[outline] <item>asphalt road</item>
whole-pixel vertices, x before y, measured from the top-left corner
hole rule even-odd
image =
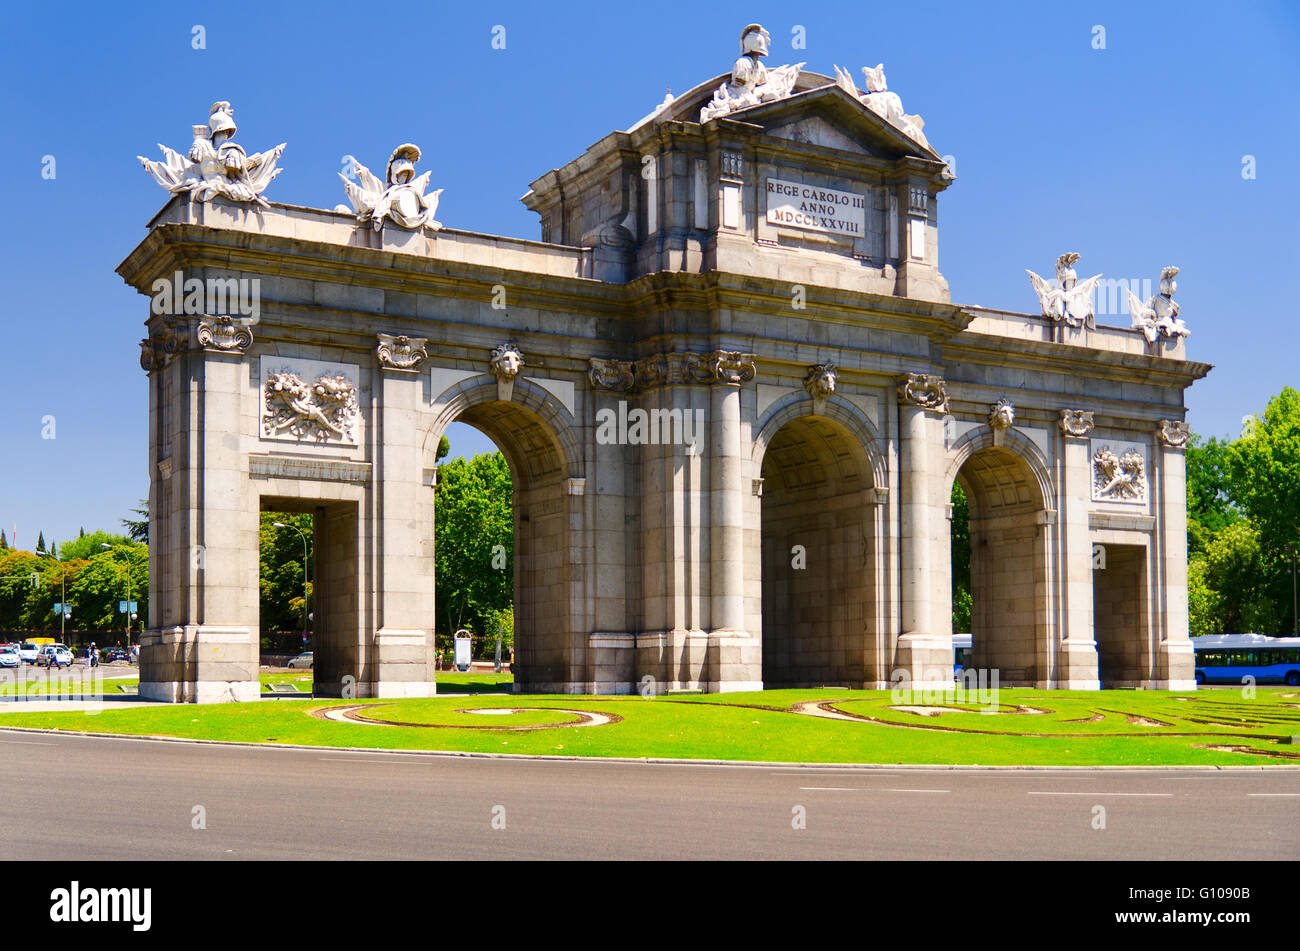
[[[0,857],[7,860],[236,859],[1050,859],[1285,859],[1300,852],[1300,770],[1032,771],[738,767],[507,760],[214,746],[0,731]],[[1094,829],[1096,806],[1104,806],[1105,829]],[[798,806],[803,808],[807,828],[794,829]]]

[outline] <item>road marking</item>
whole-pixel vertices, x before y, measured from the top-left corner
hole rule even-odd
[[[1247,793],[1248,797],[1300,797],[1300,793]]]
[[[1029,791],[1027,795],[1054,796],[1109,796],[1132,797],[1172,797],[1174,794],[1164,793],[1111,792],[1101,791],[1076,791],[1068,792],[1046,791]]]

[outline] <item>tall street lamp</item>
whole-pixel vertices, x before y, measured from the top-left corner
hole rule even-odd
[[[302,537],[304,549],[303,569],[304,573],[304,628],[303,633],[305,642],[307,638],[308,616],[308,543],[306,534],[297,526],[287,523],[275,522],[273,527],[293,529]]]
[[[125,577],[126,597],[124,616],[125,616],[125,627],[126,647],[129,652],[130,648],[130,636],[131,632],[130,628],[132,616],[131,579],[128,562],[123,569],[123,573]],[[112,551],[116,550],[115,546],[105,543],[100,543],[100,547]]]

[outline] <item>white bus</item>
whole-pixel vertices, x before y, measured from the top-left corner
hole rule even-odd
[[[1195,679],[1198,684],[1215,683],[1241,683],[1244,676],[1252,676],[1256,682],[1281,682],[1293,687],[1300,686],[1300,637],[1275,637],[1259,634],[1238,634],[1234,635],[1207,635],[1192,638],[1195,660]]]

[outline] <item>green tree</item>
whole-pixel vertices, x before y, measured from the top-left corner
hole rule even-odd
[[[494,645],[496,632],[513,603],[513,524],[512,485],[508,466],[502,453],[494,452],[469,459],[455,459],[438,467],[435,528],[436,595],[437,605],[435,624],[441,643],[449,646],[451,635],[462,626],[483,639],[477,643],[480,654]],[[513,616],[506,628],[513,638]]]
[[[141,517],[137,519],[125,518],[121,520],[122,524],[126,529],[128,535],[133,541],[147,543],[149,532],[149,504],[147,499],[141,499],[139,507],[132,509],[132,512]]]
[[[1211,538],[1226,526],[1242,518],[1241,513],[1232,500],[1233,486],[1227,462],[1230,441],[1214,438],[1204,439],[1194,434],[1190,439],[1186,454],[1187,507],[1189,555],[1203,553]]]
[[[259,542],[260,575],[259,579],[260,625],[264,635],[306,630],[306,614],[313,610],[312,592],[315,578],[313,520],[310,513],[289,513],[263,512],[260,519]],[[303,537],[291,528],[275,528],[275,522],[293,526],[307,536],[307,556],[306,573],[309,580],[304,602]]]
[[[134,544],[131,538],[125,535],[97,530],[60,545],[59,557],[66,562],[93,558],[105,551],[103,545],[108,545],[111,549],[120,546],[130,546]]]
[[[1275,599],[1269,589],[1273,573],[1269,557],[1263,548],[1260,533],[1252,521],[1240,520],[1227,526],[1215,535],[1208,545],[1205,554],[1205,583],[1217,596],[1215,611],[1219,630],[1228,633],[1277,633],[1280,628],[1280,620]]]
[[[960,484],[954,481],[951,497],[952,508],[951,531],[952,601],[953,606],[952,633],[969,633],[971,629],[971,613],[973,601],[971,586],[971,547],[969,531],[969,502]]]

